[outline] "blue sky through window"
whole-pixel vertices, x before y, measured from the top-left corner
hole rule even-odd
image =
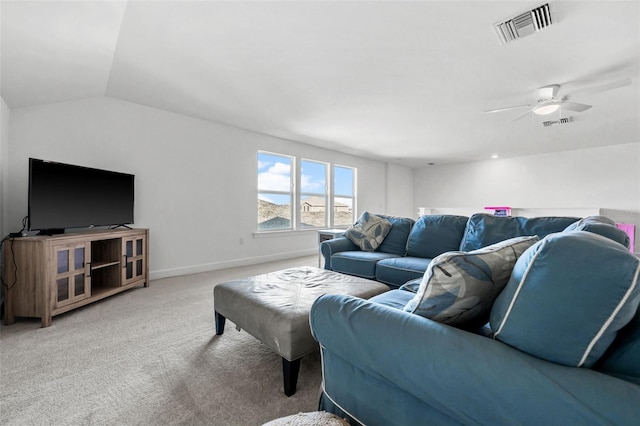
[[[353,196],[353,190],[354,170],[351,168],[336,166],[334,168],[334,192],[337,196],[341,195],[346,196]]]
[[[291,178],[293,159],[287,156],[258,152],[258,198],[279,205],[291,204]],[[301,176],[300,189],[302,193],[324,195],[327,186],[326,177],[328,164],[313,161],[301,160]],[[335,195],[353,197],[354,170],[347,167],[335,166],[334,174]],[[350,205],[352,200],[345,200]],[[287,194],[278,194],[273,192],[278,192]]]
[[[301,192],[321,195],[325,195],[326,181],[326,172],[327,164],[316,162],[303,160],[301,163]]]

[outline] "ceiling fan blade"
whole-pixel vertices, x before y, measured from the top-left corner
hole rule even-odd
[[[577,112],[582,112],[592,107],[591,105],[582,104],[578,103],[570,102],[562,102],[561,107],[561,108]]]
[[[514,122],[520,119],[533,111],[534,108],[530,108],[525,112],[517,116],[513,119],[512,118],[511,122]]]
[[[626,86],[631,85],[632,81],[631,78],[623,78],[625,79],[616,80],[594,86],[578,90],[571,93],[566,97],[572,97],[577,94],[581,96],[602,92],[615,89]]]
[[[500,108],[484,111],[486,113],[492,113],[505,111],[515,109],[526,107],[531,107],[531,105],[516,105],[518,106],[513,106]]]

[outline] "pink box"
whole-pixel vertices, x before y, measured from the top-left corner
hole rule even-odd
[[[629,236],[630,240],[630,251],[635,254],[635,225],[633,224],[617,223],[616,225],[618,229],[620,229],[624,231]]]
[[[497,216],[511,216],[511,207],[505,206],[488,206],[483,208],[488,211]]]

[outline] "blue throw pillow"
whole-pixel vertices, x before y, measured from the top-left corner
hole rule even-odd
[[[510,239],[472,252],[448,252],[434,258],[429,265],[415,295],[405,306],[403,310],[443,323],[463,328],[475,328],[486,324],[493,303],[507,283],[518,257],[539,240],[536,236]],[[414,287],[409,282],[400,288],[411,291]]]
[[[496,301],[491,311],[490,324],[495,338],[534,356],[564,365],[580,367],[591,367],[603,354],[616,337],[617,332],[629,322],[637,310],[640,299],[640,286],[638,282],[640,260],[619,244],[599,235],[582,231],[556,233],[548,236],[525,252],[516,263],[510,280]]]
[[[458,251],[468,218],[464,216],[448,215],[424,215],[419,218],[414,225],[409,234],[407,244],[407,256],[418,257],[432,259],[441,254],[450,251]]]

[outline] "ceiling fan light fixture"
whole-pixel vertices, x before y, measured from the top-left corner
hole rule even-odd
[[[560,108],[560,103],[550,103],[546,104],[533,108],[533,112],[538,115],[545,115],[550,114],[556,111]]]

